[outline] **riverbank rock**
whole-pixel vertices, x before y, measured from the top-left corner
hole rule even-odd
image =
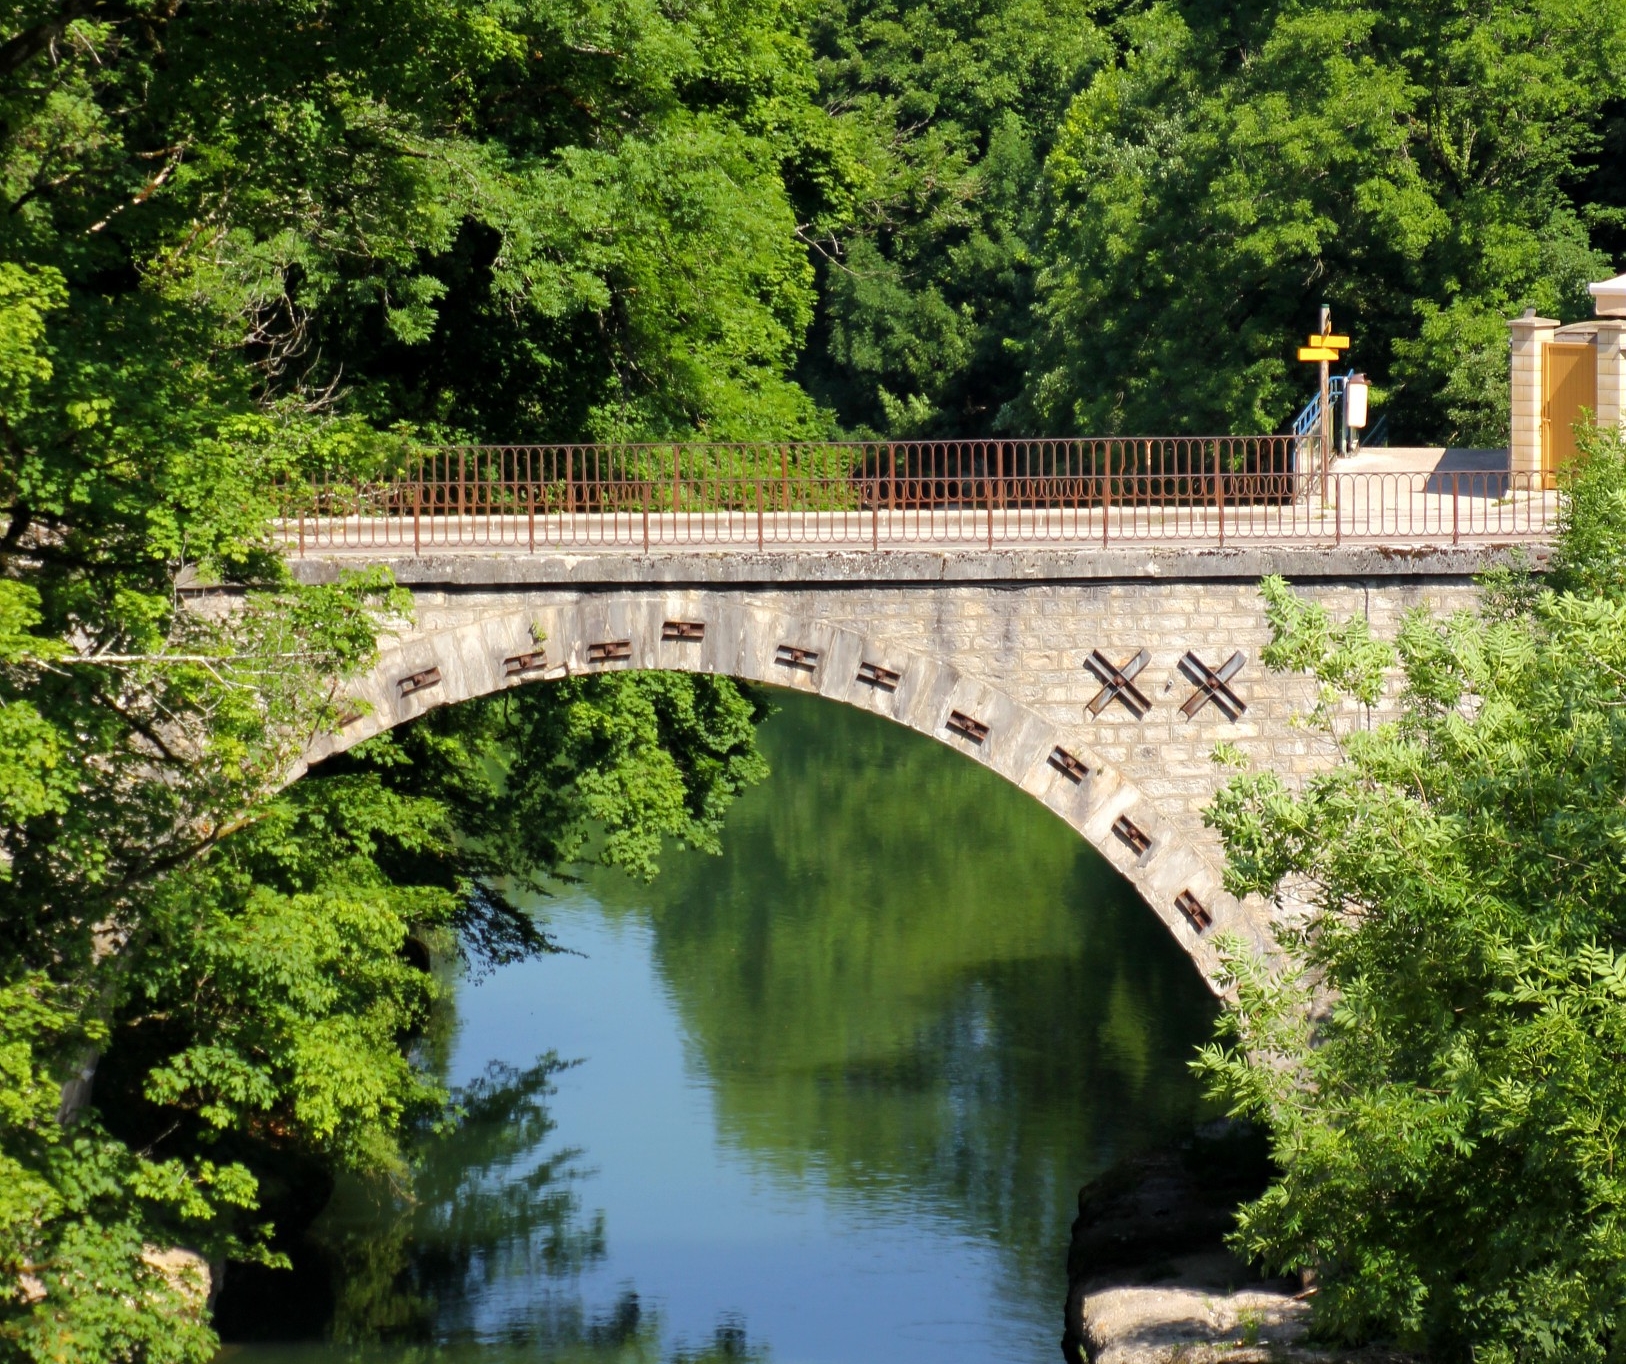
[[[201,1319],[210,1306],[216,1276],[207,1260],[195,1251],[177,1247],[164,1248],[146,1242],[140,1254],[141,1261],[159,1274],[168,1286],[176,1292],[188,1313]],[[49,1291],[44,1280],[29,1271],[19,1274],[15,1298],[23,1308],[35,1306],[49,1297]]]
[[[1160,1364],[1177,1359],[1183,1364],[1306,1358],[1301,1349],[1307,1325],[1306,1304],[1274,1285],[1232,1289],[1200,1282],[1206,1275],[1181,1272],[1175,1282],[1154,1286],[1109,1287],[1084,1295],[1082,1325],[1085,1354],[1097,1364]]]
[[[1267,1360],[1324,1364],[1416,1364],[1414,1357],[1383,1350],[1329,1352],[1306,1344],[1311,1304],[1296,1280],[1264,1281],[1224,1246],[1238,1206],[1262,1192],[1272,1173],[1263,1136],[1237,1123],[1207,1125],[1175,1147],[1121,1163],[1081,1190],[1069,1257],[1069,1290],[1063,1353],[1069,1364],[1253,1364]]]
[[[141,1260],[161,1275],[170,1288],[174,1290],[191,1309],[200,1313],[208,1308],[214,1295],[216,1277],[208,1261],[197,1252],[179,1247],[162,1248],[149,1243],[143,1246]]]
[[[1168,1278],[1156,1284],[1106,1286],[1084,1293],[1079,1304],[1083,1357],[1098,1364],[1295,1364],[1418,1364],[1413,1357],[1382,1349],[1328,1350],[1306,1344],[1309,1321],[1309,1301],[1290,1280],[1238,1284],[1238,1274],[1246,1269],[1228,1255],[1181,1257],[1167,1265]]]

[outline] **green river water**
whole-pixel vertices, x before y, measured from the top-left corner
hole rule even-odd
[[[1116,1158],[1189,1125],[1199,1102],[1186,1062],[1215,1009],[1192,966],[1129,887],[1060,820],[972,760],[881,719],[800,694],[778,693],[760,737],[774,774],[730,813],[722,858],[673,851],[652,886],[601,873],[537,906],[569,954],[526,963],[460,984],[425,1053],[461,1094],[469,1119],[454,1133],[425,1141],[415,1206],[342,1185],[298,1249],[299,1271],[262,1303],[227,1288],[228,1358],[238,1364],[449,1359],[481,1364],[759,1359],[788,1364],[1010,1364],[1058,1359],[1066,1245],[1079,1186]]]

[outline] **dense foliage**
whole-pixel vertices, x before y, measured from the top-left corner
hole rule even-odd
[[[819,9],[811,29],[822,99],[861,150],[870,179],[848,220],[815,246],[821,274],[817,320],[798,374],[816,397],[832,406],[848,427],[903,436],[980,434],[994,428],[1022,390],[1042,214],[1040,172],[1071,95],[1110,54],[1110,40],[1091,20],[1095,7],[1084,0],[988,0],[954,5],[854,0]]]
[[[514,440],[647,437],[681,433],[774,438],[844,429],[899,434],[1278,427],[1305,396],[1292,342],[1329,300],[1404,435],[1490,441],[1505,423],[1505,319],[1528,305],[1570,319],[1626,244],[1626,184],[1611,153],[1626,135],[1626,18],[1611,0],[1496,0],[1496,4],[1274,3],[1238,8],[1158,2],[1108,10],[1076,0],[987,0],[955,7],[918,0],[746,0],[713,9],[540,0],[286,1],[13,0],[5,27],[0,304],[7,314],[7,419],[21,372],[51,396],[29,410],[77,446],[168,426],[215,433],[225,403],[245,422],[281,414],[260,460],[274,458],[310,406],[451,436]],[[41,380],[34,335],[49,329],[52,378]]]
[[[335,720],[334,699],[404,600],[376,575],[311,589],[291,583],[266,533],[279,481],[316,466],[369,467],[397,456],[412,417],[427,429],[487,422],[552,434],[614,434],[632,424],[780,431],[813,409],[779,373],[811,294],[778,174],[799,134],[773,90],[783,25],[756,12],[666,21],[652,9],[590,15],[506,6],[23,2],[5,6],[0,42],[0,803],[0,1350],[22,1357],[163,1361],[210,1357],[198,1267],[166,1252],[186,1245],[210,1260],[265,1258],[266,1181],[291,1158],[400,1178],[402,1123],[443,1101],[401,1052],[434,996],[420,940],[496,959],[547,944],[499,893],[497,879],[563,871],[603,826],[602,855],[647,873],[663,836],[714,844],[730,793],[761,770],[751,744],[753,705],[727,682],[614,678],[473,708],[375,744],[278,794],[306,742]],[[533,368],[483,378],[468,340],[455,377],[427,349],[445,287],[431,267],[484,271],[486,306],[541,341],[491,335],[492,353]],[[191,609],[185,587],[201,578],[238,587],[239,607],[220,616]],[[707,26],[732,22],[751,43],[725,42]],[[692,252],[687,276],[664,241]],[[416,344],[421,372],[394,358]]]
[[[811,268],[798,238],[786,179],[805,180],[814,209],[842,184],[843,148],[808,97],[812,70],[778,0],[672,13],[650,4],[463,3],[89,3],[30,0],[8,6],[3,105],[7,215],[0,229],[0,258],[15,262],[14,294],[36,309],[73,305],[52,327],[55,403],[41,409],[73,440],[72,412],[100,412],[113,431],[147,419],[212,424],[220,402],[252,381],[301,406],[344,392],[344,409],[386,423],[403,418],[466,434],[556,439],[698,429],[729,435],[781,435],[812,419],[811,404],[781,377],[812,309]]]
[[[1310,902],[1300,969],[1283,976],[1236,956],[1238,1002],[1224,1020],[1231,1046],[1208,1049],[1203,1068],[1235,1105],[1269,1124],[1284,1176],[1241,1216],[1238,1245],[1280,1267],[1315,1271],[1317,1323],[1336,1338],[1383,1334],[1426,1345],[1439,1360],[1605,1360],[1619,1358],[1626,1311],[1626,1174],[1618,1154],[1626,1122],[1626,909],[1620,871],[1626,822],[1626,441],[1599,442],[1573,483],[1551,578],[1543,585],[1510,572],[1493,579],[1483,613],[1409,617],[1393,650],[1369,637],[1362,617],[1339,624],[1274,580],[1266,588],[1275,635],[1268,662],[1313,673],[1327,688],[1323,722],[1337,724],[1342,697],[1374,698],[1383,668],[1399,659],[1405,686],[1395,723],[1342,733],[1344,762],[1294,795],[1270,773],[1236,779],[1212,813],[1230,852],[1230,887],[1269,895],[1286,888]]]
[[[647,872],[663,836],[711,842],[731,794],[754,775],[749,700],[727,683],[610,680],[470,711],[373,744],[287,792],[282,782],[403,600],[380,575],[303,588],[291,581],[265,531],[285,479],[387,466],[424,439],[547,440],[1277,427],[1302,397],[1290,345],[1328,296],[1405,435],[1492,439],[1505,407],[1503,319],[1529,304],[1568,318],[1626,240],[1626,14],[1615,0],[1276,1],[1243,8],[1072,0],[732,0],[709,6],[617,0],[0,0],[0,1253],[0,1341],[27,1354],[160,1361],[207,1353],[194,1284],[159,1252],[177,1244],[252,1258],[267,1150],[378,1171],[398,1170],[398,1127],[441,1099],[400,1056],[431,995],[410,943],[427,934],[494,958],[545,945],[495,890],[494,874],[557,872],[591,851]],[[229,583],[239,607],[213,616],[188,605],[195,582]]]
[[[1612,273],[1604,244],[1619,250],[1620,184],[1584,183],[1626,87],[1626,15],[1613,0],[1501,0],[1488,4],[1153,5],[1122,20],[1132,58],[1100,74],[1069,110],[1048,169],[1058,203],[1042,293],[1043,340],[1029,390],[1035,413],[1050,426],[1140,431],[1175,419],[1188,428],[1274,429],[1305,385],[1289,345],[1324,298],[1391,402],[1397,427],[1414,438],[1492,444],[1506,441],[1506,319],[1528,305],[1568,320],[1591,311],[1584,284]]]
[[[1169,1],[1110,8],[1012,1],[965,6],[850,4],[827,13],[815,30],[825,101],[887,134],[869,160],[894,175],[895,196],[850,228],[846,255],[823,263],[819,322],[803,372],[844,418],[893,433],[1275,431],[1304,400],[1308,379],[1292,348],[1328,301],[1401,438],[1492,445],[1506,440],[1506,320],[1529,306],[1568,321],[1591,310],[1584,284],[1614,273],[1626,252],[1626,185],[1620,170],[1626,115],[1626,12],[1613,0],[1528,0],[1200,5]]]

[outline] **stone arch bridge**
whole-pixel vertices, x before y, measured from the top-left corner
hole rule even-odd
[[[1233,899],[1222,890],[1220,852],[1200,813],[1224,777],[1209,759],[1216,741],[1231,741],[1261,766],[1300,776],[1333,760],[1326,743],[1292,722],[1310,699],[1309,679],[1268,674],[1257,660],[1269,634],[1256,584],[1263,574],[1280,573],[1340,615],[1363,612],[1384,635],[1412,605],[1449,609],[1473,603],[1473,579],[1496,547],[1476,546],[1021,547],[887,550],[795,548],[653,553],[503,551],[415,553],[408,547],[311,554],[293,561],[298,577],[316,582],[365,563],[386,563],[415,599],[414,619],[384,643],[376,666],[349,693],[367,704],[308,753],[311,763],[436,707],[551,678],[623,668],[710,672],[810,692],[879,714],[945,743],[1016,783],[1075,829],[1129,880],[1209,980],[1218,964],[1213,936],[1225,929],[1266,947],[1272,907]]]

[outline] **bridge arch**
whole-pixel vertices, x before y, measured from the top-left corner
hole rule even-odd
[[[1212,990],[1220,969],[1214,935],[1229,931],[1267,952],[1272,947],[1267,906],[1237,900],[1222,889],[1220,868],[1121,769],[999,686],[928,653],[872,639],[859,628],[715,593],[658,589],[584,592],[548,602],[485,606],[385,640],[373,670],[346,686],[340,730],[315,740],[293,778],[316,762],[435,708],[538,682],[605,671],[645,669],[708,673],[804,691],[872,712],[928,736],[991,768],[1059,815],[1129,881],[1191,959]]]

